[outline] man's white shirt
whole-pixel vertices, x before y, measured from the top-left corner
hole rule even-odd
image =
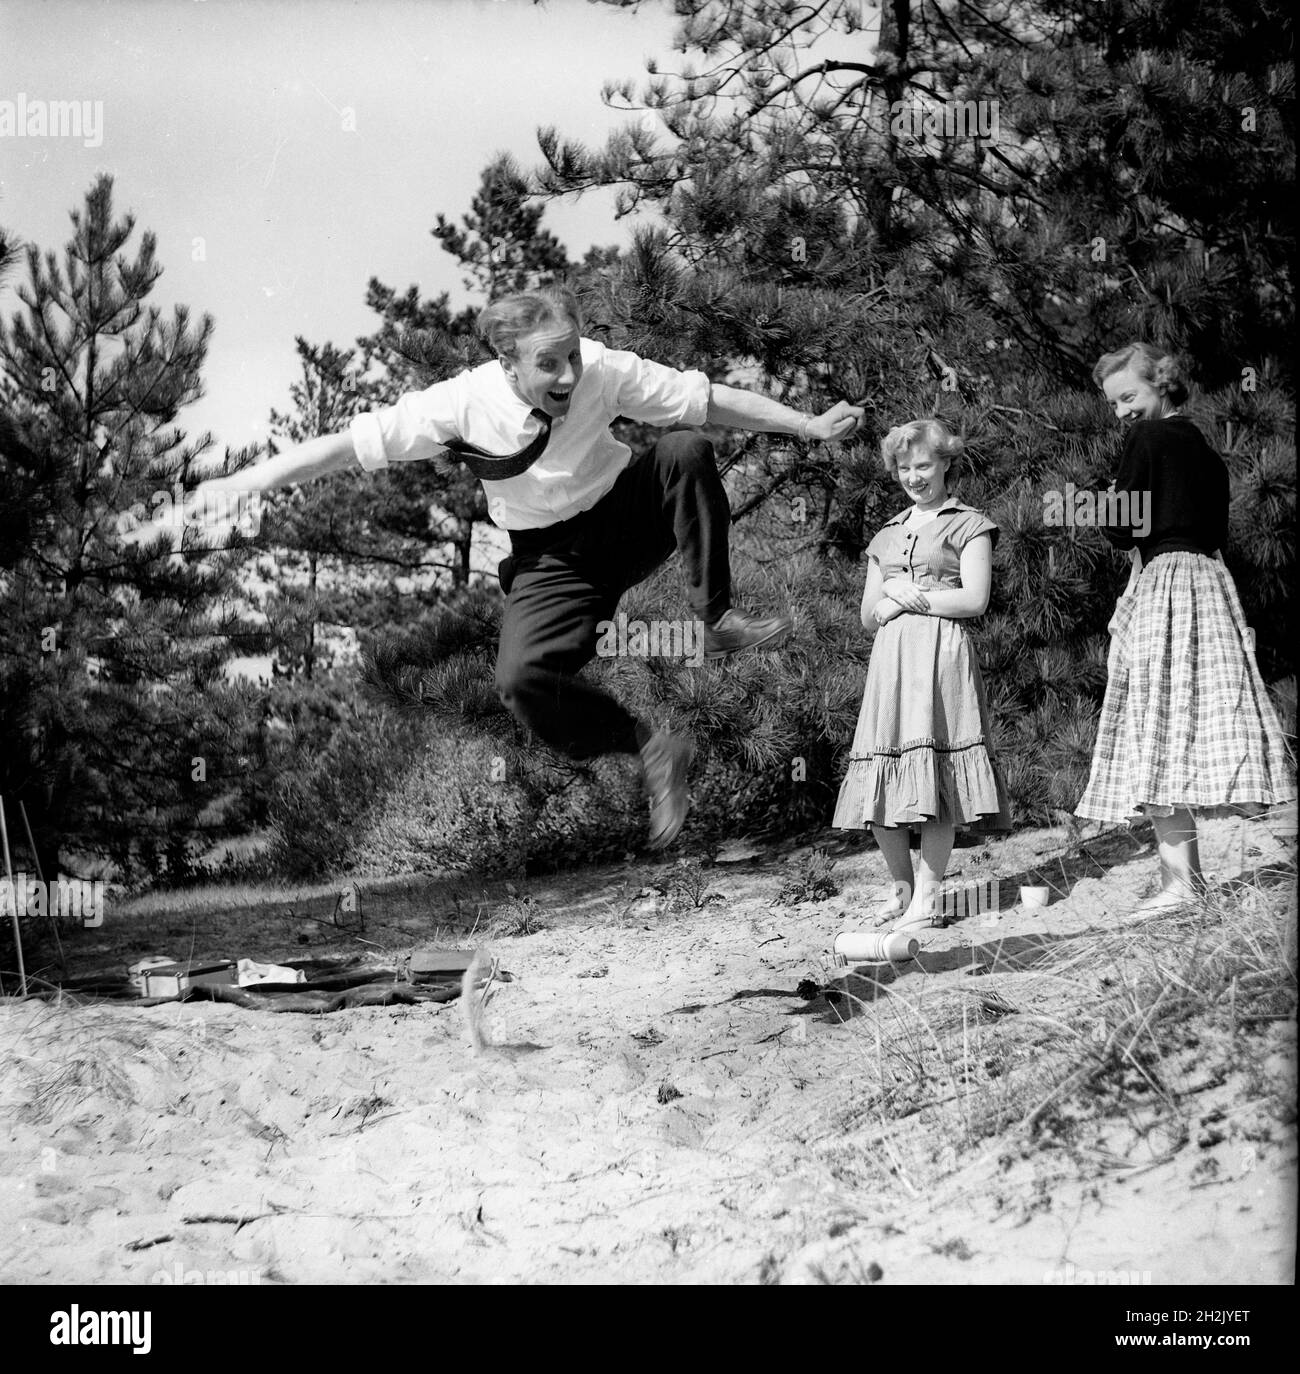
[[[591,508],[609,491],[630,460],[630,449],[610,435],[609,426],[619,416],[659,426],[704,424],[710,397],[710,380],[702,371],[680,371],[584,338],[580,340],[583,373],[572,394],[568,415],[553,420],[549,441],[541,457],[520,476],[483,482],[493,522],[501,528],[518,530],[547,527]],[[354,417],[349,428],[359,463],[369,472],[393,463],[426,459],[444,450],[446,440],[461,439],[493,455],[509,455],[523,448],[539,432],[529,404],[515,394],[499,361],[491,361],[420,391],[404,395],[395,405]]]

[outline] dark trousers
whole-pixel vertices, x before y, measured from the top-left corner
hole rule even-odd
[[[709,440],[685,430],[664,435],[651,452],[631,462],[608,493],[591,510],[543,530],[511,531],[512,553],[500,566],[502,589],[507,593],[496,670],[497,694],[512,713],[554,749],[576,760],[608,753],[636,752],[651,732],[607,693],[575,676],[595,655],[600,621],[611,620],[622,592],[651,575],[678,548],[682,553],[691,610],[709,624],[731,606],[728,549],[730,510]]]

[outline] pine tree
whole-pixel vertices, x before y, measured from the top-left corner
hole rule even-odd
[[[606,87],[607,102],[642,115],[595,153],[547,128],[538,135],[547,161],[538,184],[547,195],[616,186],[620,214],[651,207],[667,219],[665,245],[693,267],[736,268],[731,284],[847,286],[863,279],[878,295],[872,328],[888,327],[900,296],[929,296],[935,334],[953,312],[988,319],[1015,346],[999,371],[1041,371],[1083,386],[1095,354],[1123,331],[1154,334],[1188,350],[1208,387],[1239,379],[1228,362],[1283,355],[1293,313],[1289,283],[1294,234],[1285,220],[1294,140],[1290,15],[1279,5],[1230,0],[1092,5],[1080,0],[964,3],[958,17],[902,0],[882,6],[878,29],[864,34],[861,6],[841,0],[803,12],[772,0],[685,0],[676,47],[701,58],[668,75],[649,62],[650,79],[638,94],[630,81]],[[802,273],[793,275],[787,260],[801,238]],[[642,273],[642,289],[661,279]]]
[[[377,404],[395,404],[404,393],[423,389],[483,361],[473,331],[474,312],[467,310],[453,317],[449,309],[447,292],[432,301],[422,301],[414,284],[400,296],[391,288],[372,278],[367,291],[367,303],[382,319],[376,332],[358,340],[366,375],[373,378]],[[450,568],[454,588],[469,586],[475,528],[488,520],[486,497],[463,465],[437,458],[433,462],[403,465],[386,473],[391,490],[411,513],[424,512],[424,528],[430,528],[437,541],[450,546]]]
[[[469,213],[462,218],[463,228],[457,228],[440,213],[432,236],[468,270],[463,285],[489,302],[500,296],[547,285],[562,277],[569,267],[566,250],[549,230],[540,227],[546,205],[532,201],[529,184],[510,155],[499,155],[484,171]]]
[[[449,562],[437,530],[430,525],[428,493],[419,482],[400,481],[400,473],[365,474],[357,467],[330,480],[272,495],[266,520],[267,536],[277,556],[265,569],[276,590],[261,603],[277,643],[276,673],[314,678],[322,652],[327,669],[348,635],[363,634],[399,614],[398,597],[409,600],[412,592],[433,603],[448,585],[460,585],[463,568],[457,551]],[[303,375],[291,388],[294,411],[270,414],[273,441],[293,443],[342,430],[353,416],[383,403],[385,388],[365,375],[355,349],[340,350],[329,344],[317,347],[300,338],[296,341]],[[328,627],[326,644],[317,635],[322,623]]]
[[[201,394],[200,373],[213,324],[178,305],[169,321],[148,300],[161,273],[153,234],[145,232],[131,251],[135,219],[113,217],[111,178],[101,175],[72,219],[73,233],[61,259],[28,247],[19,310],[0,326],[0,508],[6,512],[0,563],[0,795],[26,802],[42,872],[57,875],[63,854],[110,853],[125,877],[140,863],[184,877],[201,817],[218,828],[249,768],[251,698],[223,681],[222,664],[234,652],[250,652],[260,643],[256,628],[228,607],[249,540],[237,534],[225,551],[203,553],[190,538],[175,552],[169,532],[139,545],[126,537],[143,523],[168,518],[197,479],[208,437],[190,445],[175,422],[181,409]],[[252,456],[226,455],[232,470]]]

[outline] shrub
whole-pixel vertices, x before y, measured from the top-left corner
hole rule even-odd
[[[836,863],[824,850],[815,848],[802,857],[792,872],[788,873],[775,899],[775,904],[792,905],[808,901],[819,901],[838,894],[840,890],[838,883],[831,876]]]
[[[381,806],[395,779],[401,777],[426,730],[418,721],[372,706],[348,703],[339,724],[320,753],[282,776],[276,786],[270,807],[273,834],[269,860],[284,877],[313,878],[346,871],[354,834],[364,825],[366,815]]]
[[[430,736],[414,758],[403,759],[403,770],[384,790],[365,826],[348,839],[347,865],[359,873],[471,871],[479,874],[540,872],[621,854],[644,839],[644,816],[636,786],[618,760],[601,760],[597,767],[547,776],[545,786],[508,769],[506,758],[495,752],[492,742],[474,737]]]

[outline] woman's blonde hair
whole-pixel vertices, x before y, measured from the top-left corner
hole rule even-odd
[[[552,287],[505,296],[489,305],[478,315],[477,328],[479,336],[499,358],[517,360],[519,340],[546,325],[571,323],[580,333],[582,326],[581,310],[573,293],[561,287]]]
[[[1167,398],[1172,405],[1180,405],[1188,398],[1189,390],[1184,367],[1175,355],[1165,353],[1145,341],[1135,341],[1102,356],[1093,368],[1092,379],[1099,388],[1108,377],[1131,366],[1138,376],[1152,386],[1158,394]]]
[[[965,447],[963,439],[956,435],[938,418],[926,418],[905,423],[890,430],[881,441],[881,452],[884,468],[891,477],[896,476],[899,459],[911,450],[920,448],[936,457],[950,459],[944,483],[950,486],[956,475],[956,469]]]

